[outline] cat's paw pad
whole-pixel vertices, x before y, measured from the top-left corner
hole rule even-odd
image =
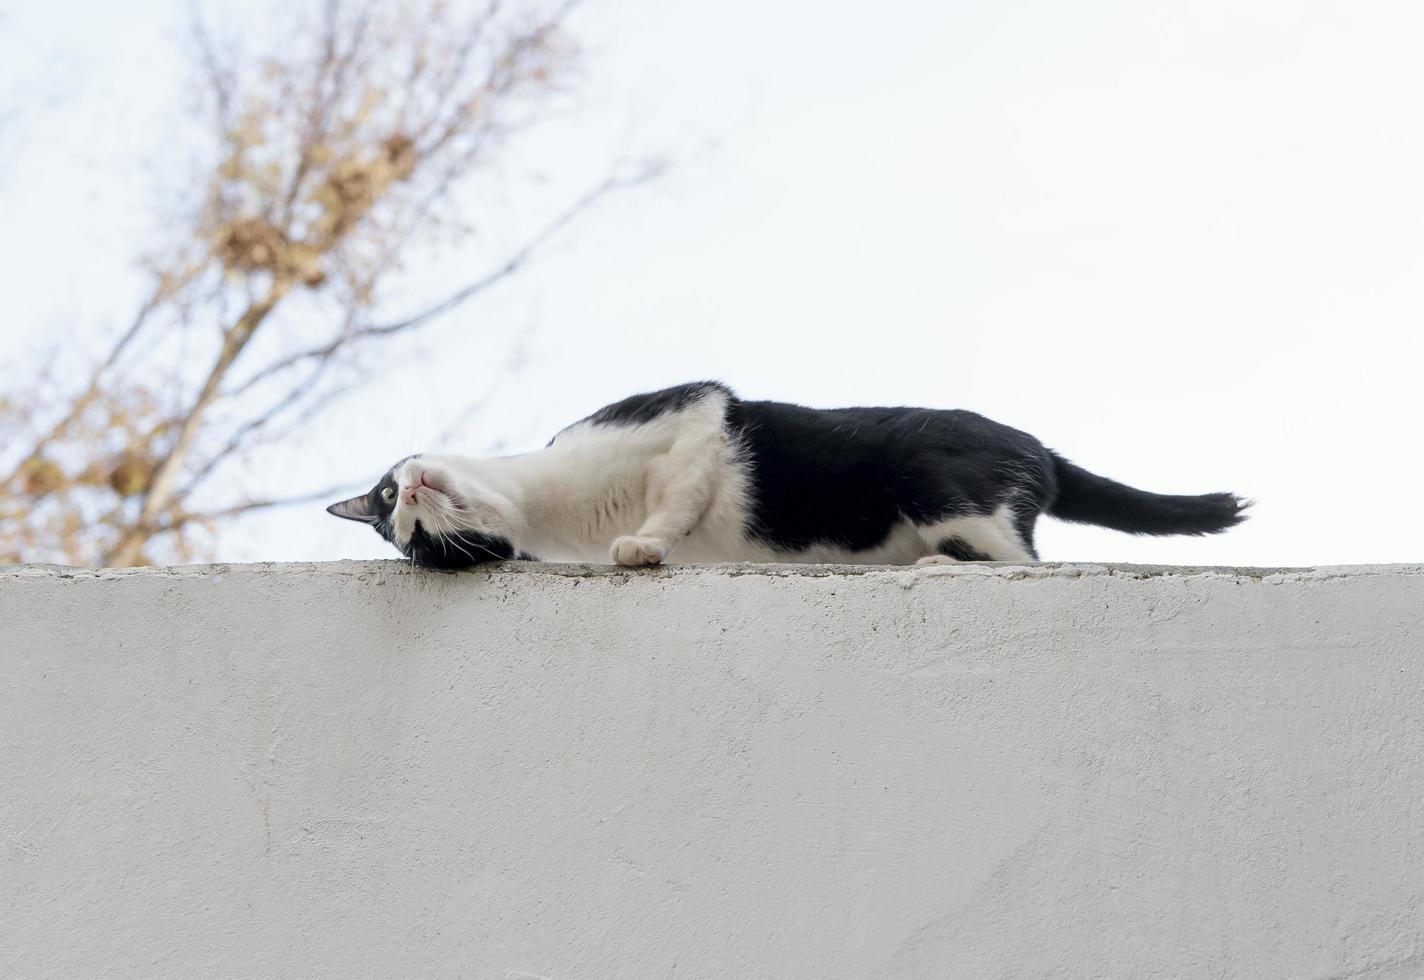
[[[959,564],[958,560],[948,556],[942,555],[930,555],[918,559],[914,564],[917,566],[931,566],[949,564]]]
[[[666,555],[667,549],[664,543],[657,538],[633,536],[618,537],[612,544],[611,555],[615,563],[625,566],[639,566],[654,565],[660,563]]]

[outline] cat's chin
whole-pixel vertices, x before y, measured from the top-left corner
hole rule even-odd
[[[445,570],[459,570],[490,562],[509,560],[514,556],[514,549],[511,542],[502,536],[467,530],[438,534],[430,533],[417,518],[410,540],[405,549],[406,555],[416,564],[423,567]]]

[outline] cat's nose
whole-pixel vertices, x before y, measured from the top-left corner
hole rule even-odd
[[[421,471],[413,481],[402,491],[405,501],[410,504],[415,504],[417,500],[417,491],[423,488],[438,493],[442,492],[440,487],[428,480],[426,471]]]

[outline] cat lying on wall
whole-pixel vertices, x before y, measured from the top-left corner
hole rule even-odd
[[[508,558],[655,565],[673,557],[688,562],[811,562],[881,564],[1036,560],[1032,529],[1041,514],[1137,534],[1208,534],[1243,521],[1246,502],[1228,492],[1184,497],[1144,492],[1090,473],[1045,448],[1033,437],[968,411],[909,408],[813,409],[785,403],[742,401],[723,383],[699,382],[630,397],[562,430],[541,452],[491,459],[416,454],[395,464],[369,492],[326,508],[339,517],[366,523],[418,565],[449,569]]]

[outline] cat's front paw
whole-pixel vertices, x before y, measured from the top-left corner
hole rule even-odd
[[[666,555],[667,547],[660,539],[628,535],[616,538],[611,547],[611,557],[616,564],[627,566],[637,566],[654,565],[660,563]]]
[[[914,564],[917,566],[931,566],[947,564],[959,564],[958,560],[948,556],[942,555],[929,555],[916,560]]]

